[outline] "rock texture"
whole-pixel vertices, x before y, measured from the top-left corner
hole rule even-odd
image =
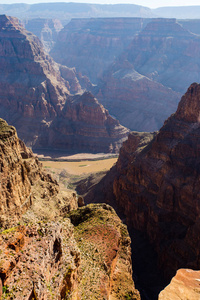
[[[124,140],[127,138],[128,132],[127,128],[120,125],[118,121],[110,116],[108,112],[94,97],[91,93],[86,92],[82,95],[77,95],[70,99],[65,105],[60,116],[53,121],[50,128],[42,134],[35,147],[52,147],[60,149],[70,149],[75,152],[77,148],[87,152],[108,152],[112,153],[118,152]]]
[[[59,32],[63,27],[59,19],[46,19],[36,18],[38,19],[33,19],[25,21],[24,21],[26,29],[36,35],[41,41],[47,53],[48,52],[53,48],[53,47],[57,39],[58,34]]]
[[[23,217],[29,221],[35,218],[40,219],[47,217],[50,219],[54,219],[56,215],[69,210],[77,207],[77,202],[71,194],[70,196],[60,192],[57,182],[49,175],[45,174],[42,170],[42,165],[33,155],[32,151],[27,148],[26,147],[23,142],[18,139],[15,128],[8,125],[4,120],[0,119],[0,162],[1,166],[0,181],[1,186],[0,193],[0,227],[12,226],[21,220],[22,214],[26,215]],[[27,210],[31,207],[31,213]],[[43,200],[41,204],[41,199]]]
[[[139,293],[134,287],[132,281],[130,239],[126,226],[122,224],[113,209],[109,206],[105,204],[91,204],[86,207],[74,211],[69,214],[72,223],[75,227],[75,238],[81,251],[81,255],[82,263],[81,268],[82,276],[79,287],[80,295],[80,299],[125,299],[140,299]],[[94,270],[98,270],[98,272],[94,272]]]
[[[61,222],[33,224],[25,226],[21,226],[2,231],[0,234],[1,247],[0,245],[0,276],[4,287],[2,295],[2,299],[64,299],[71,297],[70,299],[77,299],[77,292],[80,258],[80,253],[73,235],[73,227],[69,220]]]
[[[128,60],[119,60],[112,64],[108,70],[104,74],[98,84],[98,88],[94,92],[99,101],[108,109],[110,113],[118,119],[120,123],[132,130],[141,131],[153,131],[158,130],[169,115],[176,110],[178,102],[180,98],[180,94],[147,77],[142,75],[135,70],[132,64],[127,61]]]
[[[130,239],[126,228],[122,223],[112,208],[107,205],[93,205],[76,210],[78,206],[84,206],[83,198],[78,200],[76,194],[69,191],[60,193],[58,183],[48,174],[43,171],[41,164],[26,147],[24,143],[18,139],[15,128],[8,125],[4,120],[0,119],[0,161],[1,165],[0,180],[1,186],[0,195],[0,299],[16,300],[37,299],[61,300],[68,299],[125,299],[140,299],[139,293],[135,288],[132,278]]]
[[[200,289],[199,285],[200,277],[200,271],[195,271],[188,269],[180,269],[176,274],[176,275],[172,280],[170,284],[161,292],[159,296],[159,300],[172,300],[170,299],[177,300],[182,300],[189,299],[198,300],[200,296]]]
[[[195,83],[190,86],[187,92],[182,98],[177,109],[176,113],[169,118],[157,134],[137,133],[132,133],[122,147],[118,161],[116,166],[106,178],[114,177],[113,190],[114,196],[118,207],[123,211],[130,226],[146,233],[157,252],[159,257],[159,266],[163,270],[166,277],[171,277],[178,268],[189,268],[196,269],[200,268],[199,261],[199,194],[198,190],[199,182],[199,140],[200,128],[199,124],[200,102],[200,85]],[[111,198],[111,193],[108,194],[107,201]]]
[[[184,93],[189,85],[200,80],[199,57],[200,37],[188,31],[176,22],[176,19],[155,19],[150,23],[148,23],[145,29],[135,38],[127,51],[126,56],[129,62],[133,64],[137,72],[148,77],[153,80],[159,82],[165,86],[169,87],[178,92]]]
[[[62,135],[59,140],[58,134],[55,130],[55,124],[64,123],[62,118],[66,118],[66,113],[67,107],[76,102],[77,97],[73,98],[71,93],[83,93],[83,90],[91,85],[88,79],[79,73],[77,74],[75,69],[58,65],[45,53],[38,38],[24,29],[19,23],[17,19],[5,16],[0,16],[0,83],[0,116],[16,127],[20,138],[25,141],[28,146],[37,147],[49,147],[57,149],[64,149],[67,153],[72,149],[64,147],[73,143],[73,148],[78,152],[86,148],[81,149],[81,143],[75,144],[79,137],[84,140],[84,133],[86,137],[91,136],[87,141],[89,150],[91,147],[97,152],[101,151],[95,141],[96,137],[101,136],[101,131],[103,131],[103,136],[107,139],[106,143],[110,145],[114,150],[117,138],[118,140],[117,144],[121,138],[126,136],[124,127],[116,126],[117,122],[113,119],[106,128],[100,126],[93,130],[93,136],[87,129],[87,125],[91,131],[91,126],[88,125],[88,118],[85,125],[82,118],[79,123],[79,113],[76,118],[71,117],[66,121],[67,127],[61,129]],[[93,117],[95,120],[108,118],[108,113],[102,108],[95,111],[95,107],[93,110]],[[88,94],[84,94],[81,99],[85,102],[81,108],[83,114],[92,107],[91,101],[86,99]],[[81,124],[86,130],[78,136],[74,135],[76,130],[72,130]],[[50,135],[47,145],[45,135]],[[74,110],[80,111],[79,103]],[[96,108],[96,99],[93,102]],[[86,103],[90,103],[88,109]],[[110,135],[110,131],[115,133]],[[44,137],[43,142],[40,137]],[[52,138],[56,136],[56,141]],[[119,133],[119,138],[116,137]]]
[[[98,78],[102,76],[102,74],[114,60],[130,43],[136,33],[140,32],[151,19],[135,18],[99,18],[87,19],[72,19],[61,31],[58,36],[57,42],[51,52],[52,57],[58,62],[70,67],[74,67],[83,74],[88,76],[93,83],[96,83]]]

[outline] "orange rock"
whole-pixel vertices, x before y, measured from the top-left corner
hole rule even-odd
[[[184,299],[199,300],[200,298],[200,271],[195,271],[187,269],[182,269],[178,270],[175,276],[170,283],[159,295],[159,300],[172,300],[170,299],[177,300],[186,300]]]

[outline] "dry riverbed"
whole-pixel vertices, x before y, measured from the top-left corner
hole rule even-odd
[[[54,177],[59,183],[62,190],[71,189],[75,189],[76,185],[76,182],[85,178],[92,174],[97,174],[108,171],[117,161],[117,157],[112,157],[108,156],[106,157],[98,156],[98,157],[82,155],[80,154],[79,156],[67,157],[64,158],[65,161],[63,161],[63,156],[60,162],[59,159],[53,160],[45,160],[49,158],[47,158],[39,157],[43,165],[44,169]]]

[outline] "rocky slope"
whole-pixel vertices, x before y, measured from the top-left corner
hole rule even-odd
[[[88,121],[84,124],[83,119],[79,120],[79,116],[92,108],[92,102],[86,98],[87,94],[80,98],[84,102],[81,108],[79,104],[75,107],[76,99],[71,96],[72,93],[81,93],[92,85],[87,78],[76,72],[74,68],[70,68],[56,64],[44,51],[38,38],[23,28],[19,23],[17,19],[5,16],[0,16],[0,43],[1,47],[0,64],[0,116],[16,127],[20,138],[24,140],[29,146],[40,148],[43,146],[47,147],[46,138],[42,139],[41,137],[47,135],[51,136],[48,141],[48,147],[70,151],[70,148],[65,148],[66,145],[73,144],[73,148],[77,151],[84,151],[81,148],[81,143],[75,144],[78,138],[84,139],[85,134],[89,149],[99,152],[97,143],[92,141],[102,135],[107,139],[105,147],[108,149],[110,144],[114,150],[117,139],[117,144],[122,138],[126,138],[128,131],[119,125],[117,121],[113,120],[105,126],[96,126],[93,131],[93,135],[87,131],[88,127]],[[74,110],[81,111],[74,120],[70,115],[70,119],[66,120],[67,126],[61,129],[63,135],[59,138],[54,124],[60,124],[66,116],[67,107],[71,105],[72,101],[74,104]],[[93,119],[107,119],[108,115],[103,108],[95,110],[97,103],[94,99]],[[86,131],[79,129],[79,136],[73,135],[75,132],[74,127],[81,125]],[[85,104],[90,102],[89,107]],[[56,143],[53,138],[56,137]],[[113,136],[110,132],[114,132]]]
[[[7,299],[73,299],[88,299],[88,293],[91,299],[128,299],[140,299],[139,293],[135,288],[132,278],[130,239],[127,230],[111,207],[107,205],[91,205],[77,210],[78,202],[76,194],[71,191],[60,192],[58,184],[51,176],[43,171],[41,165],[24,143],[18,139],[15,128],[7,124],[4,120],[0,119],[0,158],[1,166],[0,181],[1,185],[0,196],[0,299]]]
[[[132,43],[129,47],[124,58],[134,65],[136,71],[166,86],[171,88],[175,91],[183,93],[185,92],[188,86],[194,82],[199,82],[200,77],[199,60],[200,37],[188,31],[176,22],[176,19],[155,19],[150,23],[148,23],[145,29],[136,37],[134,39]]]
[[[51,124],[50,128],[42,133],[35,146],[38,148],[52,147],[55,149],[69,149],[72,151],[77,151],[77,149],[81,149],[83,151],[95,153],[95,152],[112,153],[118,153],[123,141],[127,138],[128,132],[127,128],[120,125],[118,121],[110,116],[108,112],[97,100],[90,92],[86,92],[82,95],[78,95],[71,98],[66,103],[59,118],[55,118]]]
[[[28,149],[22,141],[18,139],[16,131],[14,127],[8,125],[4,120],[0,119],[0,158],[1,166],[0,181],[1,185],[0,194],[0,227],[4,227],[13,225],[20,221],[23,213],[25,218],[30,221],[35,218],[40,219],[44,218],[43,214],[53,219],[58,214],[58,210],[68,211],[73,208],[77,207],[76,199],[71,195],[66,194],[59,191],[58,183],[47,174],[42,171],[42,166],[38,159],[34,157],[32,151]],[[31,214],[28,210],[31,205]],[[41,199],[43,200],[41,204]]]
[[[187,92],[182,98],[175,114],[171,116],[157,134],[137,133],[132,133],[122,147],[118,161],[110,176],[114,176],[113,191],[116,203],[125,214],[128,224],[132,227],[146,233],[157,251],[159,258],[159,267],[164,270],[165,276],[170,276],[179,268],[184,267],[197,269],[200,268],[199,261],[199,195],[198,191],[199,179],[199,139],[200,85],[195,83],[191,85]]]
[[[88,76],[93,83],[97,83],[97,80],[118,55],[129,45],[136,33],[140,32],[151,19],[135,18],[95,18],[91,19],[72,19],[61,31],[58,36],[58,39],[54,47],[51,52],[52,57],[58,62],[70,67],[74,67],[83,74]]]
[[[24,25],[26,29],[27,30],[31,32],[38,37],[41,41],[47,53],[48,52],[53,48],[53,47],[57,39],[57,38],[59,32],[63,27],[59,19],[43,19],[39,18],[37,19],[33,19],[24,21]]]
[[[195,271],[187,269],[182,269],[177,272],[175,277],[174,277],[169,285],[161,292],[159,296],[159,300],[172,300],[170,299],[177,300],[182,300],[189,299],[198,300],[200,296],[200,290],[199,286],[200,276],[200,271]]]
[[[118,119],[120,123],[132,130],[143,131],[153,131],[158,130],[168,116],[176,110],[178,102],[180,98],[180,94],[145,76],[140,74],[134,69],[133,65],[126,60],[122,61],[119,60],[112,64],[99,81],[98,86],[94,92],[99,101],[108,109],[110,113]]]

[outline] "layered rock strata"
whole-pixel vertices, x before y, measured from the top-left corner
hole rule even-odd
[[[116,205],[123,211],[130,226],[146,233],[157,252],[159,257],[159,266],[164,272],[166,277],[173,275],[176,270],[183,267],[195,269],[200,268],[199,261],[199,194],[198,190],[199,182],[199,147],[200,131],[199,126],[200,100],[200,85],[195,83],[190,86],[187,92],[182,98],[175,114],[168,119],[158,133],[151,134],[143,133],[132,133],[122,147],[117,165],[111,172],[110,176],[114,177],[113,189]],[[107,200],[111,197],[110,193]]]
[[[99,152],[97,140],[99,136],[107,138],[105,148],[109,149],[109,146],[114,149],[116,143],[119,145],[122,138],[126,138],[128,131],[119,125],[118,122],[110,117],[104,108],[95,109],[97,100],[93,100],[94,106],[91,117],[96,120],[109,119],[105,126],[100,122],[93,130],[91,135],[91,126],[88,125],[90,119],[84,120],[78,117],[92,109],[92,105],[90,99],[90,95],[88,100],[85,93],[81,98],[83,102],[83,106],[75,105],[77,97],[73,98],[72,94],[77,93],[81,95],[85,89],[91,87],[91,84],[87,78],[76,72],[74,68],[70,68],[56,64],[44,51],[38,38],[23,28],[19,23],[17,19],[1,15],[0,20],[0,90],[0,116],[16,127],[20,138],[25,141],[27,145],[35,148],[48,147],[58,150],[63,149],[67,152],[71,151],[70,144],[77,152],[85,150],[85,147],[81,148],[81,143],[77,144],[77,140],[87,138],[88,150],[92,149],[96,152]],[[63,121],[66,117],[66,111],[68,106],[70,107],[73,102],[75,112],[77,111],[75,119],[70,115],[67,120]],[[67,126],[59,129],[61,134],[60,139],[56,128],[61,124]],[[50,136],[47,143],[45,136]],[[75,130],[72,128],[78,128],[81,124],[81,128]],[[113,136],[109,132],[114,132]],[[65,148],[67,144],[70,148]]]
[[[84,94],[75,96],[66,103],[59,118],[55,118],[50,127],[42,133],[35,146],[38,148],[52,147],[56,149],[69,149],[73,151],[77,151],[77,149],[88,152],[108,152],[112,153],[118,152],[123,142],[127,137],[129,131],[125,127],[121,126],[117,120],[110,116],[108,112],[97,100],[91,93],[85,92]]]
[[[45,49],[48,53],[51,50],[56,42],[59,31],[63,28],[63,26],[60,21],[61,20],[55,19],[45,19],[37,18],[39,19],[35,19],[27,20],[25,23],[25,28],[29,31],[36,35],[41,41],[42,42]]]
[[[42,219],[46,217],[50,219],[54,219],[56,215],[60,214],[59,211],[61,212],[68,211],[73,208],[77,208],[77,202],[71,192],[71,195],[60,192],[58,184],[50,175],[42,171],[42,166],[38,159],[34,157],[32,151],[27,148],[26,147],[23,142],[18,139],[15,128],[8,125],[4,120],[0,119],[0,162],[1,166],[0,181],[1,186],[0,193],[0,227],[11,226],[15,224],[21,220],[23,214],[28,214],[23,217],[28,221],[36,219]],[[28,211],[31,206],[31,213]]]
[[[148,77],[153,80],[159,82],[165,86],[168,87],[177,92],[185,93],[188,86],[194,82],[199,82],[200,77],[199,60],[200,37],[184,28],[174,19],[154,19],[141,31],[139,35],[135,37],[129,46],[126,52],[125,57],[134,67],[137,72]]]
[[[102,76],[103,73],[119,54],[129,45],[136,33],[140,32],[151,19],[135,18],[99,18],[87,19],[72,19],[60,32],[55,46],[51,52],[52,57],[58,62],[70,67],[74,67],[83,74],[88,76],[93,83],[96,83],[98,78]]]
[[[132,64],[127,61],[120,61],[120,59],[113,63],[110,67],[103,75],[94,93],[101,103],[108,109],[110,113],[118,119],[120,123],[132,130],[141,131],[153,131],[158,130],[168,116],[176,110],[180,94],[147,77],[147,76],[142,75],[135,70]]]
[[[84,206],[83,201],[77,201],[77,195],[71,191],[60,192],[57,182],[48,174],[43,171],[41,164],[18,138],[14,127],[8,126],[4,120],[0,119],[0,159],[1,167],[0,180],[1,186],[0,195],[0,299],[55,299],[59,300],[63,299],[88,299],[88,294],[90,299],[117,299],[140,299],[139,293],[135,288],[132,278],[130,239],[127,230],[111,207],[107,205],[93,205],[76,210],[78,205]]]

